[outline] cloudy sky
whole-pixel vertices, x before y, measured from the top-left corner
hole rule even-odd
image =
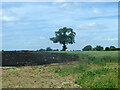
[[[113,45],[117,47],[118,47],[118,3],[116,2],[28,2],[24,2],[20,3],[20,2],[15,3],[11,2],[4,2],[2,5],[2,34],[0,37],[2,36],[2,49],[7,50],[19,50],[23,49],[36,50],[42,48],[50,47],[54,49],[61,49],[62,45],[53,42],[48,39],[54,36],[54,32],[64,27],[72,28],[76,33],[76,35],[75,39],[76,43],[71,45],[68,45],[68,50],[81,50],[84,46],[88,45],[92,45],[93,47],[97,45],[100,45],[104,47]]]

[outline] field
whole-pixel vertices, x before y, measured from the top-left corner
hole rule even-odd
[[[64,52],[62,51],[58,53],[61,53],[76,54],[79,56],[79,60],[78,61],[74,61],[63,63],[55,63],[43,65],[35,66],[31,66],[13,67],[2,67],[2,87],[5,88],[118,88],[118,52],[116,51],[74,51],[68,51]]]

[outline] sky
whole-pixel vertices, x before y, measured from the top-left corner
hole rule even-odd
[[[116,2],[6,2],[2,3],[2,12],[0,12],[0,15],[2,15],[2,32],[0,35],[1,38],[2,36],[2,49],[5,50],[37,50],[43,48],[51,47],[53,49],[57,49],[61,50],[62,49],[62,45],[58,43],[54,43],[48,39],[55,36],[55,31],[57,31],[61,28],[66,27],[71,28],[76,32],[75,41],[76,43],[67,45],[69,51],[70,50],[81,50],[84,46],[88,45],[92,45],[94,48],[96,45],[100,45],[104,47],[109,46],[113,46],[111,45],[118,47],[118,3]]]

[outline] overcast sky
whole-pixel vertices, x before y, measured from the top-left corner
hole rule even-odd
[[[2,36],[2,49],[7,50],[19,50],[23,49],[36,50],[42,48],[50,47],[54,49],[61,49],[62,45],[54,43],[48,39],[54,36],[54,32],[64,27],[72,28],[76,33],[75,42],[77,43],[70,45],[68,45],[68,50],[81,50],[84,46],[88,45],[92,45],[93,47],[97,45],[100,45],[104,47],[113,45],[117,47],[118,47],[118,3],[116,2],[83,2],[53,2],[40,2],[32,3],[34,2],[13,3],[7,2],[2,4],[2,10],[3,14],[2,19],[2,35],[0,35],[1,38]]]

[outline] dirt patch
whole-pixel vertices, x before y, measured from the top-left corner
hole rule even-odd
[[[71,76],[69,76],[63,77],[54,72],[55,68],[57,68],[57,63],[55,63],[47,66],[42,65],[38,66],[27,66],[19,68],[11,67],[1,67],[3,68],[2,73],[3,79],[2,84],[3,82],[3,88],[9,88],[7,87],[12,88],[76,88],[81,86],[75,84],[74,81],[73,77]],[[12,69],[13,68],[15,69]]]

